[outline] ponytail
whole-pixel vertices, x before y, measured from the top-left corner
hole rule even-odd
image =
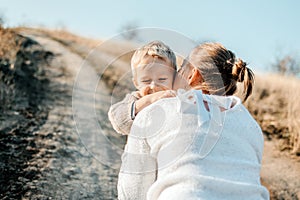
[[[241,60],[242,59],[237,59],[232,69],[232,73],[233,79],[237,81],[238,82],[242,82],[244,83],[244,87],[243,94],[244,98],[243,101],[245,102],[250,95],[252,94],[252,90],[254,85],[254,74],[251,69],[250,70],[247,66],[247,63]]]

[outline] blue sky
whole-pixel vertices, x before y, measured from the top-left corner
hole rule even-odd
[[[276,55],[281,54],[281,55],[290,53],[300,57],[300,11],[300,1],[294,0],[288,0],[284,1],[276,0],[269,0],[235,1],[231,0],[225,1],[217,0],[205,1],[172,1],[168,0],[162,1],[157,0],[147,1],[135,1],[131,0],[125,1],[106,0],[106,1],[87,0],[83,1],[57,0],[46,1],[28,0],[24,1],[12,0],[1,0],[0,11],[4,16],[6,20],[6,25],[10,26],[27,25],[40,25],[51,28],[58,28],[63,26],[73,32],[84,36],[102,39],[111,37],[117,34],[121,31],[123,26],[129,23],[134,23],[142,27],[157,27],[171,29],[179,32],[196,41],[211,40],[220,42],[233,51],[240,57],[249,62],[252,68],[256,71],[265,71],[274,60]]]

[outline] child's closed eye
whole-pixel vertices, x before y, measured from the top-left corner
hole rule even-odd
[[[169,78],[159,78],[159,81],[165,81]]]
[[[147,80],[143,80],[140,82],[146,83],[150,83],[150,80],[148,78]]]

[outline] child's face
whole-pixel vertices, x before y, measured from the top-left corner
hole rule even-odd
[[[174,78],[174,74],[175,70],[172,66],[171,61],[162,59],[157,57],[156,57],[149,56],[144,59],[139,64],[135,69],[136,73],[135,75],[135,79],[133,80],[136,87],[140,92],[142,96],[164,90],[172,89],[173,80]]]

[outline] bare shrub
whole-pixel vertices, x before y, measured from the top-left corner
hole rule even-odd
[[[281,57],[277,57],[275,62],[272,66],[273,71],[276,73],[278,73],[284,75],[299,75],[300,71],[300,61],[298,57],[294,55],[285,55]]]
[[[123,32],[122,35],[125,40],[129,40],[129,41],[133,40],[137,40],[138,36],[138,31],[134,30],[139,27],[138,26],[136,22],[129,22],[127,23],[121,27],[121,32]]]

